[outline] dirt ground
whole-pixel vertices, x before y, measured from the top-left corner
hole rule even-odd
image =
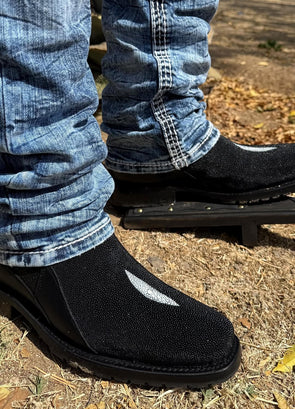
[[[48,350],[20,317],[9,317],[3,306],[0,318],[0,385],[6,385],[10,393],[6,399],[2,399],[0,390],[0,409],[20,408],[35,409],[59,408],[66,409],[124,409],[192,409],[203,408],[222,409],[295,408],[295,373],[271,372],[289,347],[295,344],[295,289],[295,231],[293,225],[266,225],[259,228],[258,245],[251,249],[240,244],[238,228],[202,228],[184,231],[127,231],[118,225],[119,220],[114,218],[117,236],[130,252],[145,266],[161,279],[203,302],[224,311],[232,321],[243,346],[242,366],[234,377],[222,385],[200,391],[144,389],[100,380],[69,368],[51,356]],[[292,0],[221,0],[220,9],[213,23],[214,33],[211,48],[213,68],[204,89],[208,106],[208,115],[219,127],[224,135],[237,141],[250,143],[295,142],[295,65],[295,5]],[[278,402],[278,392],[285,400],[286,406]]]

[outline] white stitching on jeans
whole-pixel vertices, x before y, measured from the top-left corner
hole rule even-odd
[[[152,103],[152,108],[156,119],[159,123],[162,129],[168,150],[170,154],[173,165],[177,168],[181,168],[183,166],[187,166],[187,162],[183,154],[182,149],[179,143],[177,132],[172,117],[167,110],[163,100],[163,96],[166,91],[172,88],[172,69],[167,47],[167,17],[164,5],[164,0],[151,0],[151,14],[153,45],[153,53],[158,65],[159,77],[159,88],[157,93],[154,97]]]
[[[21,251],[23,252],[17,251],[10,251],[0,250],[0,253],[15,255],[19,255],[36,254],[46,254],[53,251],[59,250],[61,249],[75,244],[86,239],[99,231],[105,227],[110,221],[108,218],[105,223],[93,231],[84,236],[69,243],[66,243],[57,247],[47,250],[37,251],[33,252]]]

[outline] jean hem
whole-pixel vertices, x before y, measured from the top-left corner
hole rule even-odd
[[[68,243],[61,244],[55,247],[37,251],[10,251],[0,250],[0,264],[16,267],[41,267],[55,264],[69,259],[82,254],[101,244],[106,240],[114,233],[114,229],[110,219],[107,215],[99,224],[95,229]],[[78,235],[76,231],[74,235]]]
[[[113,159],[108,156],[104,164],[108,170],[124,173],[148,174],[163,173],[167,173],[171,171],[179,170],[188,166],[200,159],[212,149],[217,142],[220,136],[220,131],[211,124],[208,130],[200,142],[196,144],[180,159],[176,163],[171,160],[167,161],[152,161],[140,163],[136,162],[130,162]]]

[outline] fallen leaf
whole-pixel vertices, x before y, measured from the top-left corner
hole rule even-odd
[[[283,396],[276,392],[274,392],[274,395],[276,399],[278,404],[278,408],[281,409],[291,409],[286,400]]]
[[[295,110],[294,110],[292,111],[291,111],[288,117],[288,122],[292,124],[295,124]]]
[[[251,325],[250,321],[246,318],[240,318],[239,321],[242,325],[243,326],[248,329],[251,329]]]
[[[30,357],[30,353],[26,348],[22,348],[22,350],[20,352],[22,358],[28,358]]]
[[[15,402],[23,401],[25,399],[29,396],[29,392],[30,391],[19,388],[16,388],[14,391],[9,393],[1,402],[1,409],[11,409],[15,407]]]
[[[101,381],[101,383],[100,383],[103,389],[105,389],[109,387],[109,382],[107,381]]]
[[[273,372],[280,372],[287,373],[292,372],[293,368],[295,365],[295,345],[294,345],[288,349],[284,356],[280,361],[277,366],[273,369]]]
[[[250,96],[255,97],[259,96],[259,93],[252,89],[250,91]]]
[[[259,123],[255,125],[254,126],[255,129],[260,129],[264,126],[264,122],[260,122],[262,123]]]
[[[10,393],[10,392],[7,388],[0,386],[0,401],[1,401],[7,398]]]

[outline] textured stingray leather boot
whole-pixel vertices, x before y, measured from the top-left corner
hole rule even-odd
[[[115,237],[111,237],[98,247],[72,259],[48,267],[23,268],[0,266],[0,300],[7,302],[24,316],[55,355],[73,365],[92,372],[99,377],[121,381],[156,386],[176,386],[198,388],[225,381],[235,373],[240,363],[240,346],[232,325],[224,315],[170,287],[151,274],[130,256]]]
[[[258,146],[239,145],[221,136],[215,146],[202,158],[198,161],[185,168],[165,173],[149,174],[129,174],[110,170],[116,185],[116,189],[109,203],[116,207],[135,207],[147,205],[171,203],[179,201],[203,201],[225,203],[249,203],[278,197],[295,191],[295,144],[285,144]]]

